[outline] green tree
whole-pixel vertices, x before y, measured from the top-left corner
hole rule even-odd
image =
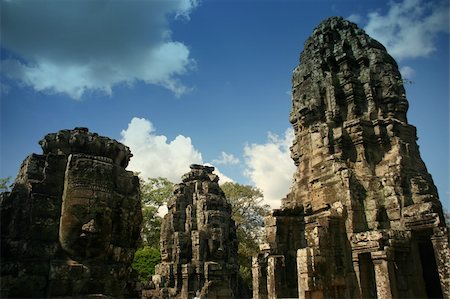
[[[159,249],[159,241],[162,218],[157,214],[160,207],[167,203],[168,198],[171,196],[174,184],[165,178],[159,177],[157,178],[149,178],[146,180],[140,179],[140,187],[142,206],[143,221],[142,226],[141,235],[144,245],[154,247]]]
[[[264,217],[268,215],[270,211],[270,207],[263,203],[263,196],[262,191],[257,188],[251,186],[228,182],[220,185],[232,207],[232,217],[236,224],[238,241],[239,241],[238,254],[238,261],[241,275],[245,283],[251,288],[252,279],[251,274],[251,257],[259,252],[259,245],[262,241],[264,232]]]
[[[155,274],[155,266],[161,261],[159,246],[159,242],[162,218],[159,216],[158,211],[160,207],[167,203],[168,198],[171,196],[174,184],[165,178],[159,177],[157,178],[149,178],[146,180],[140,178],[140,193],[142,205],[142,210],[143,220],[142,224],[141,235],[143,246],[136,251],[132,265],[133,269],[137,271],[139,275],[139,279],[143,282],[148,282],[151,276]]]
[[[154,247],[144,246],[146,247],[141,248],[136,251],[132,265],[133,269],[137,271],[139,275],[139,279],[144,283],[148,282],[150,278],[155,272],[155,266],[159,263],[161,259],[159,249]]]

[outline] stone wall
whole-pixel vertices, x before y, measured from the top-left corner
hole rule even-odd
[[[43,151],[41,155],[33,154],[26,158],[22,165],[11,192],[2,194],[1,206],[1,297],[65,297],[86,296],[111,297],[136,296],[131,265],[138,242],[142,217],[139,193],[139,179],[125,169],[131,156],[129,149],[116,141],[90,132],[85,128],[76,128],[48,135],[40,141]]]
[[[436,188],[420,156],[415,128],[407,122],[408,103],[397,64],[382,45],[352,23],[341,18],[333,17],[322,22],[306,42],[300,58],[300,65],[295,68],[292,79],[292,107],[290,118],[296,136],[290,153],[297,169],[292,190],[282,202],[282,207],[266,219],[267,243],[259,256],[254,258],[254,298],[294,297],[299,298],[373,298],[450,297],[450,265],[448,234]]]

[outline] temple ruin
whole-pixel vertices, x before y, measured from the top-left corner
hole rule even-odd
[[[416,130],[407,120],[408,103],[398,66],[382,45],[352,23],[336,16],[322,22],[307,40],[292,79],[292,107],[290,118],[296,136],[290,153],[297,168],[290,193],[282,201],[282,206],[265,219],[267,243],[261,245],[261,253],[252,260],[253,299],[297,298],[302,299],[343,298],[450,298],[450,260],[449,237],[436,187],[419,154]],[[46,135],[40,142],[44,154],[32,154],[24,160],[11,192],[1,194],[1,297],[53,297],[64,298],[83,297],[106,298],[139,297],[137,282],[131,263],[140,239],[141,211],[139,180],[132,172],[125,170],[132,155],[127,147],[116,141],[90,132],[84,127]],[[231,206],[220,187],[213,167],[193,164],[174,189],[161,230],[161,263],[157,265],[150,289],[143,290],[142,297],[191,299],[195,296],[212,299],[246,298],[240,283],[235,222],[231,218]]]
[[[239,282],[237,258],[237,241],[235,224],[231,217],[231,207],[218,183],[219,177],[213,173],[214,167],[198,165],[190,165],[191,171],[182,177],[182,183],[175,185],[173,193],[168,205],[168,213],[164,217],[162,225],[160,243],[162,262],[156,266],[156,275],[152,278],[156,288],[152,293],[159,298],[172,298],[189,299],[195,296],[211,299],[219,299],[242,298],[239,288]]]
[[[282,201],[281,209],[275,210],[265,221],[267,244],[261,245],[261,253],[253,259],[253,299],[274,298],[450,298],[450,269],[449,238],[436,188],[419,153],[415,127],[407,123],[408,104],[402,80],[396,63],[383,46],[352,23],[341,18],[334,17],[323,21],[306,41],[299,66],[294,69],[292,80],[292,108],[290,118],[296,135],[290,154],[297,168],[292,189]]]
[[[44,154],[33,154],[26,158],[22,165],[11,192],[2,195],[1,204],[1,297],[37,298],[52,297],[66,298],[83,297],[109,298],[114,297],[137,297],[131,265],[140,237],[140,226],[142,218],[139,191],[139,180],[133,173],[125,170],[131,156],[129,148],[114,140],[91,133],[85,128],[77,128],[47,135],[40,143]]]

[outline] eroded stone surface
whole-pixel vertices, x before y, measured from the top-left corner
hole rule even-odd
[[[156,266],[156,275],[152,279],[157,289],[148,293],[161,298],[192,298],[196,295],[201,295],[205,298],[215,299],[242,298],[238,286],[237,241],[235,224],[231,217],[231,206],[218,184],[219,177],[213,173],[214,167],[198,165],[190,165],[191,171],[182,177],[182,183],[175,185],[173,193],[168,205],[168,213],[164,218],[161,230],[161,252],[162,262]]]
[[[383,46],[352,23],[335,16],[321,23],[306,42],[300,58],[300,65],[293,71],[292,86],[292,107],[290,119],[295,131],[295,139],[291,151],[297,169],[292,190],[282,202],[282,209],[274,211],[266,220],[267,244],[260,256],[254,258],[254,298],[297,297],[301,298],[416,297],[450,296],[448,235],[437,190],[419,154],[415,127],[408,124],[406,114],[408,105],[402,80],[396,63]]]
[[[142,219],[139,194],[139,179],[125,169],[131,155],[128,148],[114,140],[91,133],[85,128],[77,128],[48,135],[40,142],[44,155],[31,154],[23,163],[11,193],[3,195],[1,203],[2,256],[1,279],[2,297],[41,297],[108,296],[112,297],[135,296],[132,273],[130,266],[139,240],[140,224]]]

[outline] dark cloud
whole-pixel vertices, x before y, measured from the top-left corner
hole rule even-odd
[[[2,2],[1,17],[1,26],[2,46],[22,58],[24,61],[2,60],[2,69],[6,75],[32,86],[37,90],[66,93],[73,98],[80,98],[87,89],[101,90],[110,93],[113,84],[141,80],[147,83],[161,85],[172,90],[175,94],[180,95],[188,89],[176,79],[176,76],[185,73],[193,63],[187,47],[183,44],[172,40],[168,21],[177,18],[189,18],[189,13],[198,4],[193,0],[174,0],[164,1],[144,0],[136,1],[114,0],[102,0],[52,1],[38,0],[32,1],[10,0]]]

